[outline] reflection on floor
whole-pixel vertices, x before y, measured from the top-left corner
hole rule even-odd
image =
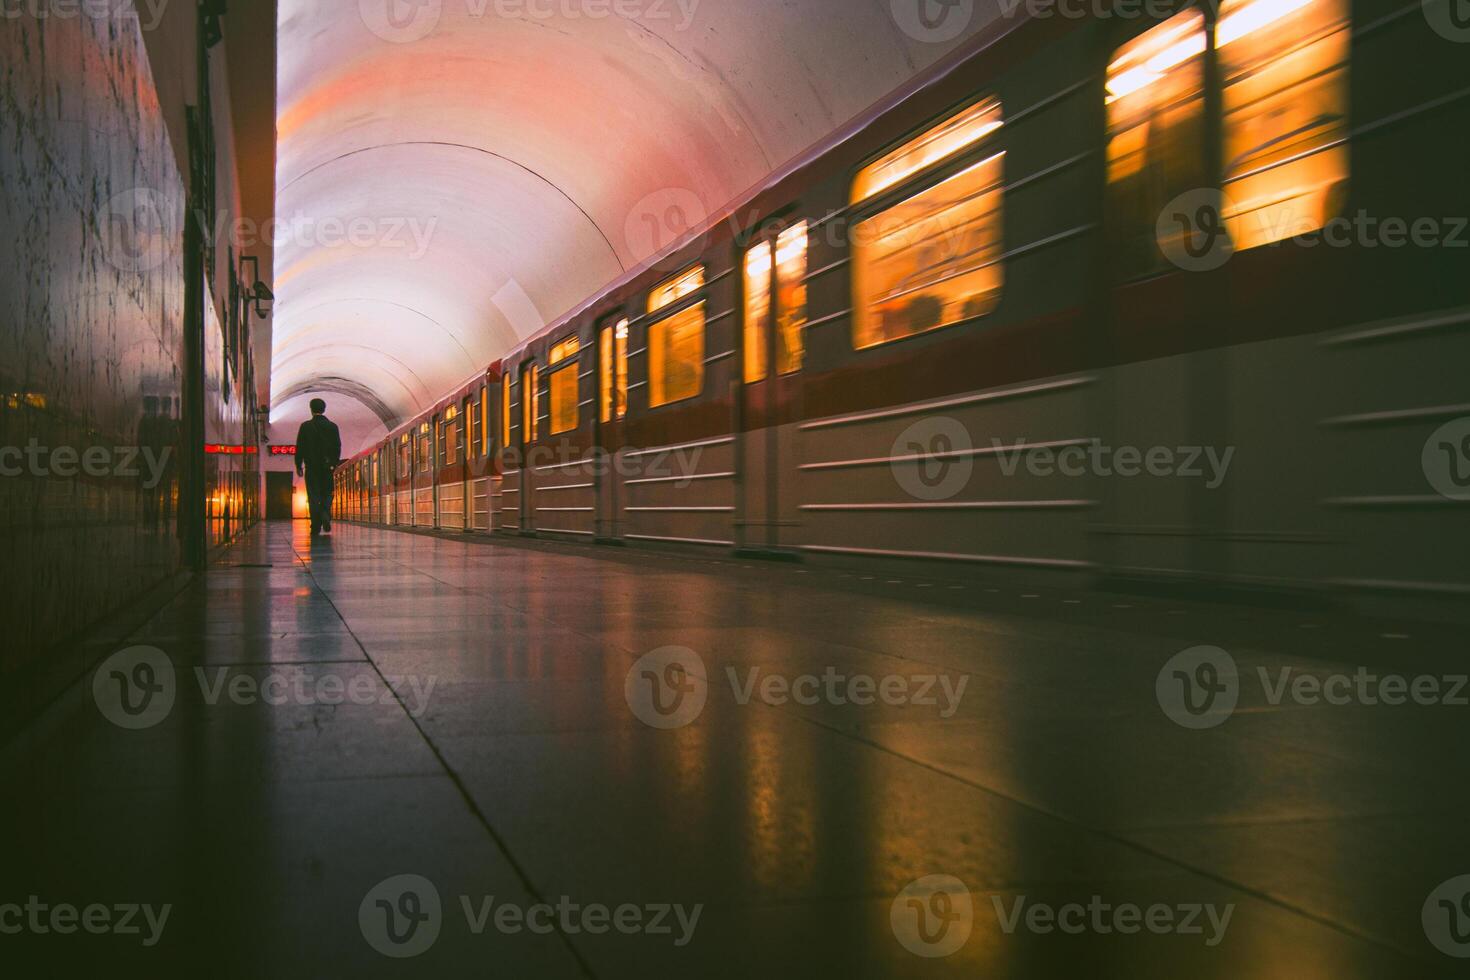
[[[255,529],[136,638],[4,753],[5,855],[0,887],[0,958],[38,956],[55,971],[86,962],[132,973],[259,976],[752,977],[1428,977],[1457,965],[1433,945],[1456,944],[1459,909],[1428,900],[1440,884],[1470,871],[1463,707],[1314,703],[1295,693],[1272,699],[1281,669],[1319,680],[1393,657],[1397,639],[1325,616],[803,568],[460,539],[345,526],[313,542],[299,524]],[[1239,689],[1233,713],[1201,707],[1232,682]]]

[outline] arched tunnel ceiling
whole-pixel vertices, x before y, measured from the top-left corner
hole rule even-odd
[[[358,403],[352,412],[391,427],[414,416],[458,383],[673,240],[675,232],[646,220],[676,204],[696,223],[944,55],[983,24],[972,3],[925,0],[280,0],[276,287],[272,374],[273,421],[288,422],[312,393],[335,393]],[[919,21],[918,5],[931,5],[950,22]],[[361,432],[351,449],[377,433]]]

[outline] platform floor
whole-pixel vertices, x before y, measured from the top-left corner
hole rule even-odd
[[[124,715],[121,728],[112,684],[151,682],[132,662],[107,661],[97,690],[82,685],[3,751],[4,846],[0,928],[9,902],[172,906],[154,947],[141,935],[0,934],[0,961],[35,960],[61,976],[86,960],[145,975],[313,977],[880,978],[894,977],[1363,978],[1450,976],[1465,965],[1433,947],[1422,912],[1438,885],[1470,870],[1468,707],[1272,704],[1256,669],[1322,678],[1358,668],[1414,674],[1416,637],[1315,613],[1032,589],[824,569],[477,540],[340,525],[332,538],[310,541],[302,524],[255,529],[131,641],[166,655],[150,686],[174,685],[164,716]],[[1155,683],[1172,656],[1201,643],[1225,648],[1240,666],[1239,706],[1223,725],[1195,731],[1170,721]],[[857,704],[829,694],[829,675],[932,694],[938,704]],[[809,675],[822,682],[814,704],[762,700],[762,687]],[[1123,933],[1131,907],[1202,930]],[[1089,911],[1061,913],[1073,932],[1048,927],[1047,913],[1072,902]],[[948,898],[905,888],[939,874]],[[559,910],[530,914],[535,933],[515,915],[542,902]]]

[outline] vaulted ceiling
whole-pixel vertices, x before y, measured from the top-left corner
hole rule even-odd
[[[695,224],[951,50],[983,24],[970,0],[281,0],[279,10],[277,232],[272,378],[273,421],[295,419],[313,394],[335,395],[335,413],[349,417],[353,448],[417,414],[451,388],[672,240],[685,223]]]

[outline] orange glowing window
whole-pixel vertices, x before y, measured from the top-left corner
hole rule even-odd
[[[489,385],[481,386],[478,398],[479,419],[480,455],[488,456],[491,449],[491,435],[489,401]]]
[[[1225,220],[1235,250],[1240,251],[1320,229],[1342,209],[1348,177],[1347,113],[1350,34],[1347,0],[1225,0],[1216,33],[1224,90]]]
[[[768,375],[766,335],[770,323],[771,287],[773,268],[773,247],[769,240],[759,242],[747,251],[745,262],[744,379],[748,384],[762,380]]]
[[[953,176],[859,223],[854,229],[853,260],[854,315],[852,344],[860,350],[986,315],[996,309],[1004,281],[1003,252],[1003,193],[1004,151],[976,162]]]
[[[705,283],[703,265],[697,265],[655,287],[650,293],[648,299],[648,312],[653,313],[671,305],[702,288]]]
[[[803,222],[782,232],[773,246],[769,240],[753,245],[746,254],[745,337],[744,378],[747,383],[759,381],[766,377],[768,370],[767,332],[771,322],[771,292],[773,273],[775,282],[777,328],[775,337],[778,372],[783,375],[800,371],[804,356],[803,333],[807,318],[807,292],[806,285],[808,236],[807,223]]]
[[[651,326],[648,333],[650,407],[657,407],[697,396],[703,390],[705,339],[705,304],[701,302]]]
[[[784,231],[778,236],[776,253],[777,305],[777,371],[782,374],[789,374],[800,370],[804,360],[804,341],[803,334],[807,320],[807,289],[806,285],[808,238],[807,224],[803,222]]]
[[[535,441],[539,436],[539,373],[536,364],[531,364],[524,369],[522,375],[522,383],[524,387],[522,394],[522,432],[523,442],[528,444]]]
[[[502,381],[501,430],[501,444],[503,449],[509,449],[512,443],[511,431],[512,433],[513,381],[511,374],[506,374]]]
[[[579,421],[578,403],[579,391],[578,364],[574,362],[570,365],[559,369],[550,375],[550,433],[555,435],[567,432],[577,428]]]
[[[580,350],[580,339],[574,335],[563,340],[552,347],[549,356],[549,364],[555,365],[578,354]]]
[[[433,461],[433,437],[430,422],[424,422],[420,426],[417,449],[419,462],[419,471],[425,473],[430,471]]]
[[[1001,105],[997,99],[989,99],[976,104],[944,121],[918,137],[866,167],[859,173],[853,188],[852,203],[859,203],[902,183],[945,160],[952,158],[999,130],[1003,124]]]
[[[1109,196],[1115,239],[1109,243],[1109,252],[1121,278],[1132,278],[1157,271],[1167,263],[1157,234],[1158,218],[1167,204],[1181,194],[1207,186],[1204,152],[1204,91],[1207,38],[1205,18],[1199,10],[1187,10],[1146,31],[1117,50],[1107,70],[1106,85],[1109,134],[1107,149]]]
[[[616,323],[602,327],[599,336],[600,385],[601,418],[602,422],[611,422],[615,410],[617,419],[625,417],[627,412],[628,366],[628,343],[629,321],[621,317]]]

